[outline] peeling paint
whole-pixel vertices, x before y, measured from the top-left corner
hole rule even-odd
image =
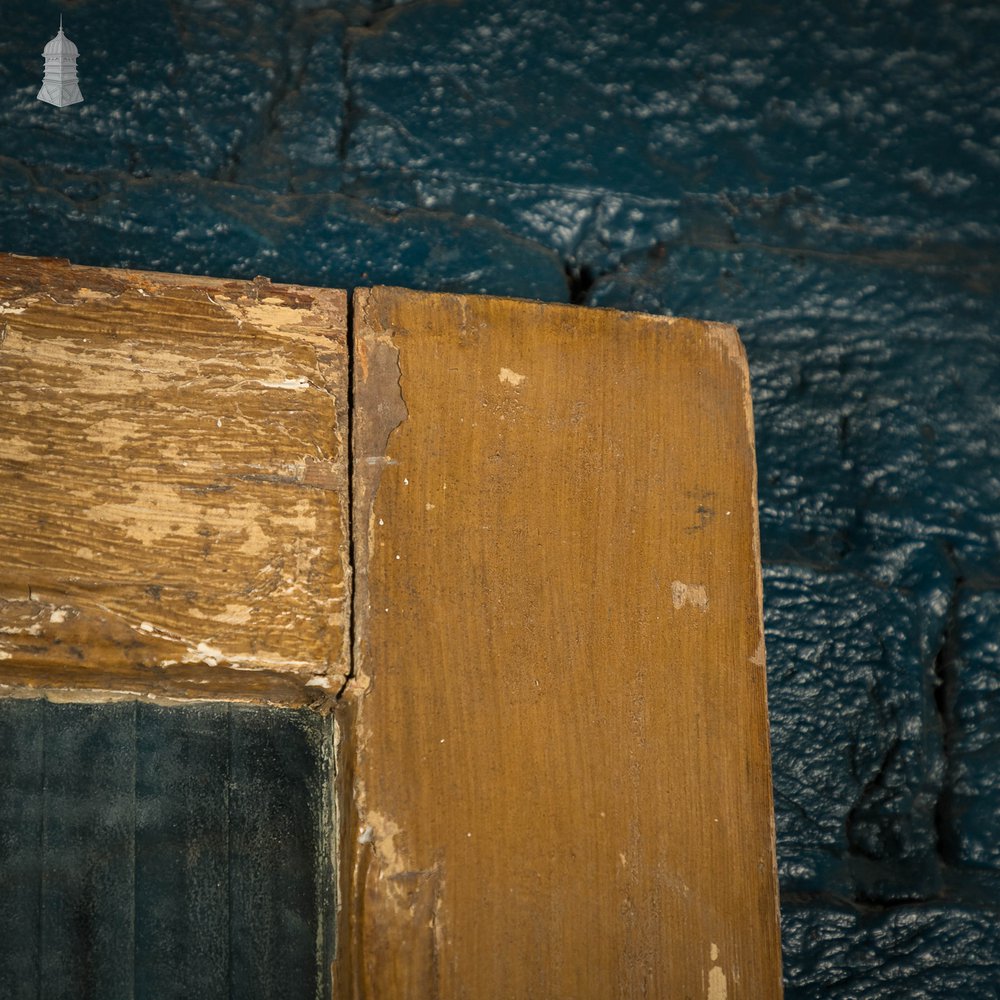
[[[6,646],[15,658],[6,675],[31,685],[43,659],[48,683],[77,671],[85,688],[218,686],[228,700],[243,683],[251,700],[266,700],[266,689],[296,705],[309,678],[348,673],[346,502],[346,298],[341,291],[187,276],[77,267],[66,262],[5,255],[0,281],[0,332],[6,338],[0,358],[7,405],[0,420],[0,454],[28,467],[0,503],[10,529],[22,540],[17,557],[4,570],[8,584],[37,566],[30,616],[19,622],[21,597],[0,602],[0,626],[43,641]],[[68,514],[37,526],[23,512],[37,507]],[[270,390],[299,399],[279,404]],[[154,552],[158,571],[143,571]],[[346,544],[331,550],[330,537],[344,538]],[[59,386],[59,393],[39,393],[44,385]],[[254,677],[227,679],[234,670]]]
[[[5,675],[15,685],[79,683],[87,689],[174,692],[217,686],[223,700],[240,700],[239,684],[251,701],[303,702],[302,690],[312,676],[333,679],[347,673],[347,546],[337,549],[317,540],[346,536],[346,302],[344,292],[185,276],[77,267],[65,262],[5,256],[0,286],[6,341],[0,357],[5,404],[0,420],[0,456],[25,467],[0,502],[10,531],[20,539],[19,558],[3,569],[6,598],[0,601],[0,629],[5,635]],[[15,585],[31,565],[34,587],[26,602]],[[38,506],[54,512],[47,524],[35,523],[28,514]],[[154,551],[158,572],[151,578],[145,568]],[[45,385],[59,385],[59,394],[39,392]],[[229,670],[246,676],[229,681]]]

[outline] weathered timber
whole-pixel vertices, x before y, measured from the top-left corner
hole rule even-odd
[[[780,997],[781,983],[752,427],[746,362],[735,331],[722,325],[515,301],[372,289],[355,294],[354,508],[356,671],[341,707],[341,773],[346,779],[338,989],[342,998],[700,998],[736,1000]]]
[[[0,255],[0,684],[303,705],[338,689],[347,672],[348,550],[346,459],[346,297],[341,291],[272,284],[80,267],[57,261]]]

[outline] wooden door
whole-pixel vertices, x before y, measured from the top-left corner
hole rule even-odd
[[[722,325],[518,301],[369,288],[354,293],[351,357],[343,292],[74,267],[5,257],[0,272],[2,424],[0,446],[0,679],[10,694],[59,690],[69,697],[235,700],[335,713],[338,811],[329,831],[338,861],[333,987],[338,998],[643,997],[755,998],[781,996],[752,428],[746,362],[735,331]]]

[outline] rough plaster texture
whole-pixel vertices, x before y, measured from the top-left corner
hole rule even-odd
[[[386,282],[420,288],[496,293],[698,316],[739,324],[751,359],[757,423],[778,838],[788,997],[940,998],[992,994],[1000,975],[1000,546],[1000,294],[1000,8],[988,2],[771,3],[425,0],[402,4],[295,2],[17,2],[0,12],[0,248],[79,261],[341,286]],[[36,102],[43,46],[61,10],[79,51],[84,104],[60,110]]]

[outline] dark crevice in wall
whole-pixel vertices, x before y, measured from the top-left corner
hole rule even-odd
[[[826,890],[783,890],[780,894],[781,909],[809,907],[819,910],[829,908],[854,910],[859,912],[884,913],[922,907],[964,907],[994,911],[1000,910],[1000,895],[997,891],[997,880],[994,873],[987,873],[981,877],[977,875],[974,883],[972,879],[957,877],[953,883],[950,879],[942,892],[889,900],[861,895],[852,897]]]
[[[341,71],[344,95],[342,111],[341,129],[338,144],[338,156],[342,165],[346,168],[353,129],[360,116],[353,93],[350,76],[351,62],[355,41],[359,34],[377,33],[387,21],[401,10],[412,5],[404,3],[399,4],[383,3],[371,9],[360,7],[346,12],[347,26],[344,32],[341,53]]]
[[[344,92],[344,99],[342,112],[341,129],[338,144],[338,157],[342,164],[346,164],[349,150],[351,134],[357,112],[353,98],[349,72],[351,55],[354,39],[353,29],[348,27],[344,32],[341,54],[341,68]]]
[[[940,733],[940,751],[943,763],[940,788],[934,809],[935,849],[943,865],[955,865],[959,860],[955,842],[953,795],[957,778],[954,751],[956,732],[955,702],[958,685],[959,631],[959,612],[963,577],[957,575],[953,586],[938,649],[933,662],[933,702]]]
[[[303,47],[296,60],[291,57],[291,51],[287,51],[288,75],[285,92],[271,102],[269,109],[268,134],[281,131],[281,124],[278,119],[277,112],[282,102],[301,93],[302,87],[306,83],[309,66],[312,59],[318,27],[314,28],[304,32]],[[298,186],[296,182],[296,173],[290,161],[288,167],[288,193],[294,195],[298,193]],[[309,12],[314,15],[318,12]]]
[[[891,778],[897,766],[902,749],[902,742],[897,733],[888,745],[876,772],[865,783],[846,820],[846,833],[850,854],[878,861],[892,855],[896,846],[891,814],[883,815],[882,805],[892,784]]]
[[[844,410],[839,414],[837,436],[837,446],[839,455],[844,466],[844,481],[854,499],[854,508],[852,518],[837,535],[835,543],[835,553],[842,562],[858,548],[864,546],[866,524],[869,514],[872,491],[871,486],[866,486],[853,451],[854,444],[853,437],[855,429],[853,425],[854,411]]]
[[[277,109],[286,98],[289,92],[292,76],[291,58],[287,39],[291,24],[285,19],[278,35],[285,41],[280,61],[272,88],[259,112],[258,125],[250,134],[244,130],[240,145],[232,151],[230,161],[220,172],[217,179],[232,182],[238,181],[242,164],[244,150],[253,155],[257,155],[269,136],[277,130]]]
[[[566,263],[564,267],[569,291],[569,300],[571,304],[585,305],[588,295],[597,278],[592,268],[587,265],[576,266]]]

